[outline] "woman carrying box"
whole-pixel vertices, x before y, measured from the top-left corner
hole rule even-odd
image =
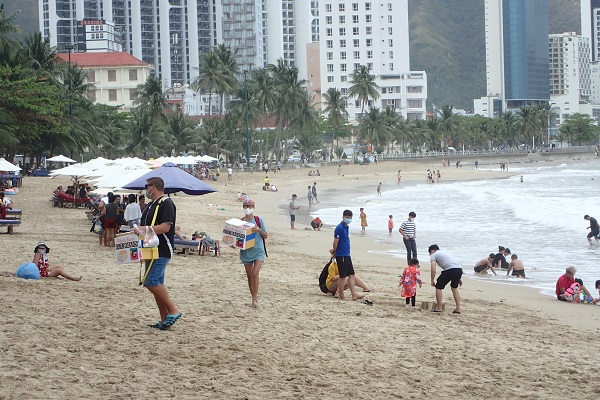
[[[258,307],[259,272],[264,262],[266,255],[266,249],[264,240],[268,237],[268,234],[263,219],[254,215],[255,202],[247,198],[243,203],[243,207],[245,214],[242,220],[256,224],[251,230],[256,233],[254,246],[249,249],[240,251],[240,258],[245,267],[249,287],[252,298],[252,307]]]

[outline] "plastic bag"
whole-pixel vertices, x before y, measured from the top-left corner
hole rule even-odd
[[[144,240],[144,247],[157,247],[159,244],[159,239],[156,234],[154,230],[150,225],[150,227],[146,226],[146,228]]]
[[[32,263],[23,263],[25,264],[20,265],[17,270],[16,272],[16,276],[21,278],[28,279],[32,279],[36,280],[40,279],[40,272],[36,264]]]
[[[93,225],[93,229],[92,227],[94,233],[99,234],[103,232],[102,223],[97,219],[96,218]]]

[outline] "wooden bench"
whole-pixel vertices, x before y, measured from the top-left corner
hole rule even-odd
[[[0,219],[0,226],[7,226],[7,234],[14,234],[14,226],[17,226],[21,224],[22,210],[14,209],[7,209],[6,212],[6,216],[2,219]]]

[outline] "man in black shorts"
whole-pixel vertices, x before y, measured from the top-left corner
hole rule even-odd
[[[461,314],[460,299],[460,295],[457,288],[462,285],[461,277],[463,272],[461,264],[453,255],[446,251],[440,250],[438,245],[432,244],[428,250],[430,255],[431,267],[431,285],[436,288],[436,299],[437,305],[432,312],[442,312],[442,291],[449,282],[450,284],[456,307],[453,312],[455,314]],[[436,265],[439,265],[443,270],[435,283]]]
[[[330,251],[331,255],[335,256],[339,272],[339,281],[337,291],[337,297],[341,300],[345,300],[344,290],[347,282],[352,295],[352,300],[359,300],[365,296],[357,294],[355,287],[355,274],[350,254],[349,225],[352,221],[353,212],[346,209],[343,213],[343,220],[335,227],[333,245]]]
[[[595,218],[585,214],[584,218],[585,220],[590,222],[590,226],[586,228],[591,230],[590,231],[587,236],[587,239],[591,246],[592,244],[592,238],[595,238],[596,242],[598,242],[598,237],[600,234],[600,228],[598,224],[598,222]]]
[[[475,267],[474,268],[474,272],[477,274],[487,274],[487,270],[490,269],[496,276],[496,273],[492,265],[492,260],[494,259],[495,255],[494,253],[490,253],[488,257],[488,258],[480,260],[481,261],[477,262]]]

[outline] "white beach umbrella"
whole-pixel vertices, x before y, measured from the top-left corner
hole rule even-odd
[[[3,158],[0,158],[0,171],[13,172],[17,172],[21,170],[21,168],[9,162]]]
[[[205,156],[195,157],[195,158],[197,161],[206,163],[214,161],[217,161],[218,159],[207,155],[203,155]]]
[[[88,181],[89,182],[93,182],[95,186],[98,186],[104,188],[119,188],[128,183],[147,173],[153,171],[147,167],[143,169],[138,169],[126,170],[120,169],[109,174],[104,175],[99,178]]]
[[[62,155],[55,156],[46,160],[46,161],[55,162],[75,163],[76,163],[76,161],[65,156],[61,154]]]
[[[94,170],[84,167],[80,164],[74,164],[60,169],[52,170],[49,174],[51,177],[60,176],[85,177],[96,176]]]

